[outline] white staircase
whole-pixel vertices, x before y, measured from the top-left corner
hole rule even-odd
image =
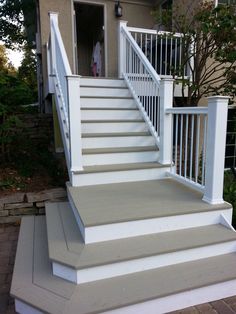
[[[51,13],[51,29],[53,33],[51,45],[54,59],[50,60],[55,73],[49,80],[55,97],[70,180],[67,184],[68,202],[47,204],[46,217],[27,217],[22,220],[11,291],[16,303],[16,311],[21,314],[91,314],[95,313],[130,314],[159,314],[226,297],[236,295],[236,233],[232,226],[232,206],[222,201],[223,172],[222,168],[224,157],[222,152],[225,142],[227,102],[224,97],[210,98],[209,108],[172,108],[172,84],[171,80],[161,81],[122,21],[120,32],[120,46],[121,50],[120,65],[125,80],[81,78],[72,76],[59,30],[56,15]],[[196,126],[191,128],[190,153],[188,155],[188,127],[191,123]],[[175,150],[173,150],[173,116],[176,122],[175,135]],[[200,142],[203,142],[201,170],[199,169]],[[179,165],[177,150],[179,145],[181,159]],[[193,143],[199,144],[195,146],[196,153],[193,158]],[[180,123],[180,139],[178,139],[178,123]],[[200,126],[201,120],[205,121],[202,130]],[[199,140],[203,129],[203,141]]]
[[[159,179],[165,177],[165,172],[171,168],[167,166],[163,166],[158,163],[159,154],[157,144],[135,101],[126,85],[125,81],[121,79],[81,78],[80,86],[81,98],[82,158],[83,167],[83,171],[74,172],[74,185],[79,186],[134,181]]]

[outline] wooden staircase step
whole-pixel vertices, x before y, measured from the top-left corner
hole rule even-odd
[[[58,276],[77,283],[87,282],[109,278],[140,271],[147,270],[188,261],[229,253],[236,250],[236,233],[232,230],[220,224],[155,234],[90,244],[85,245],[72,211],[68,203],[47,203],[46,208],[47,229],[49,252],[49,257],[53,264],[53,272]]]
[[[114,153],[119,153],[136,152],[140,152],[153,151],[157,151],[159,147],[155,146],[147,146],[141,147],[143,146],[138,146],[136,147],[120,147],[102,148],[97,148],[83,149],[82,152],[84,154],[95,154]]]
[[[82,138],[86,138],[101,137],[124,137],[141,136],[151,136],[150,133],[151,132],[118,132],[116,133],[98,133],[82,134]]]
[[[68,183],[68,197],[85,243],[90,243],[125,238],[142,235],[158,233],[173,230],[177,230],[219,223],[223,213],[230,224],[232,209],[230,204],[226,203],[218,205],[210,205],[202,200],[202,194],[186,186],[179,183],[172,179],[167,179],[155,180],[139,182],[129,182],[89,186],[72,187]]]
[[[89,314],[106,312],[111,314],[136,313],[146,313],[153,314],[164,313],[197,304],[216,300],[220,298],[236,295],[236,254],[234,253],[183,263],[123,276],[77,285],[52,275],[48,254],[46,225],[44,217],[27,217],[22,219],[21,231],[19,237],[17,253],[11,289],[11,294],[16,298],[16,310],[27,308],[32,314],[38,311],[54,314]]]

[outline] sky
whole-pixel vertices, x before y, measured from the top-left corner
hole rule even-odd
[[[14,67],[18,68],[20,65],[22,60],[23,54],[23,52],[19,51],[15,51],[8,49],[7,48],[7,52],[9,60],[10,60]]]

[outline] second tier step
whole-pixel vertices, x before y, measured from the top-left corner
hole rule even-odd
[[[93,281],[120,276],[140,271],[147,270],[180,263],[230,253],[236,251],[236,233],[220,224],[182,230],[129,238],[125,239],[102,242],[85,245],[68,203],[48,203],[46,207],[47,228],[49,251],[49,257],[53,263],[53,274],[78,284]]]

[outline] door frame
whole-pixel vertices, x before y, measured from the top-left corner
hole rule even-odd
[[[92,0],[71,0],[71,9],[72,17],[71,15],[72,21],[72,28],[73,48],[73,67],[74,73],[79,75],[78,70],[78,64],[77,66],[78,59],[77,46],[76,39],[77,41],[76,24],[75,26],[76,20],[74,6],[75,3],[78,3],[92,5],[101,6],[103,7],[104,27],[104,59],[105,77],[108,77],[108,61],[107,59],[108,53],[107,47],[108,49],[107,40],[108,37],[107,32],[107,8],[106,3],[102,2],[96,2]]]

